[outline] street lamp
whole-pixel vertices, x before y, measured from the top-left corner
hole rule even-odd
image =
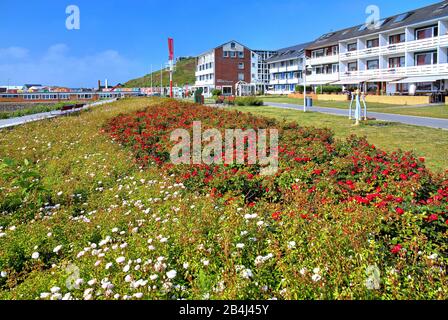
[[[303,71],[303,77],[304,95],[304,112],[308,111],[307,110],[306,95],[307,95],[306,86],[307,88],[306,82],[307,72],[312,70],[312,67],[310,65],[306,65],[306,61],[305,63],[305,67]]]

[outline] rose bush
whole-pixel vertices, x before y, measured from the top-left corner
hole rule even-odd
[[[173,174],[190,189],[201,194],[208,194],[216,198],[243,197],[247,205],[259,202],[277,203],[283,213],[293,212],[293,217],[316,217],[326,208],[337,207],[345,203],[347,214],[358,207],[371,208],[384,219],[383,228],[377,236],[387,243],[394,254],[397,245],[413,250],[419,250],[412,243],[413,227],[425,240],[425,245],[436,247],[439,252],[446,254],[446,243],[448,211],[448,180],[446,176],[432,174],[425,166],[423,158],[418,158],[411,153],[400,151],[390,153],[380,150],[361,137],[351,136],[345,141],[334,140],[332,130],[299,127],[296,123],[279,122],[245,113],[217,109],[177,102],[169,101],[134,114],[119,116],[109,123],[106,129],[114,140],[131,149],[140,165],[147,166],[155,163],[169,174]],[[277,128],[280,134],[279,153],[279,171],[273,176],[260,176],[260,166],[238,165],[193,165],[173,166],[169,160],[169,153],[174,144],[169,139],[171,131],[180,128],[192,131],[193,121],[202,121],[203,130],[217,127],[223,134],[225,129],[257,129]],[[278,219],[292,216],[275,213]],[[246,158],[249,145],[246,140]]]

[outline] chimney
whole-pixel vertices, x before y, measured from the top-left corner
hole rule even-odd
[[[105,79],[105,88],[108,89],[108,79]]]
[[[98,91],[101,91],[101,80],[98,80]]]

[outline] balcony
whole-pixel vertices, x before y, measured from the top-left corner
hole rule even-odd
[[[322,84],[334,82],[339,80],[339,73],[334,73],[330,74],[316,74],[308,75],[306,78],[307,85],[308,84]]]
[[[386,79],[395,77],[398,78],[402,77],[419,76],[423,76],[438,75],[443,74],[448,75],[448,64],[435,64],[433,65],[416,66],[406,67],[393,68],[370,70],[364,70],[341,73],[341,80],[352,79],[361,79],[368,80],[374,78],[382,78]]]
[[[341,53],[340,58],[341,61],[346,61],[375,56],[397,54],[401,53],[435,49],[439,46],[444,47],[448,47],[448,35],[444,35],[446,36],[435,37],[427,39],[409,41],[403,43],[393,44],[385,46],[360,50]]]
[[[299,71],[299,65],[295,65],[291,66],[279,67],[269,69],[269,73],[273,74],[276,73],[291,72],[295,72]]]
[[[380,47],[376,47],[372,48],[368,48],[360,50],[341,53],[341,61],[345,61],[357,59],[361,58],[365,58],[377,56],[380,54]]]
[[[302,82],[302,79],[294,78],[290,79],[282,79],[270,80],[269,83],[271,85],[281,85],[294,84],[298,84]]]
[[[306,63],[309,65],[318,65],[329,64],[338,63],[339,61],[339,55],[329,55],[327,56],[320,57],[316,58],[307,58]]]

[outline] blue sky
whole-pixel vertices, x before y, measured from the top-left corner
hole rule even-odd
[[[38,83],[60,85],[75,87],[79,86],[94,87],[99,79],[108,78],[111,83],[122,82],[148,73],[152,64],[155,69],[167,60],[167,37],[175,38],[176,56],[196,55],[227,41],[234,39],[254,49],[276,49],[313,40],[327,32],[363,23],[367,16],[364,11],[368,5],[377,5],[381,10],[382,17],[439,2],[435,0],[358,0],[354,1],[340,0],[229,0],[225,1],[203,0],[164,1],[160,0],[89,0],[70,0],[10,1],[0,0],[0,85],[6,84],[9,78],[10,84]],[[66,7],[70,5],[77,5],[80,10],[80,30],[67,30],[65,26],[67,17]]]

